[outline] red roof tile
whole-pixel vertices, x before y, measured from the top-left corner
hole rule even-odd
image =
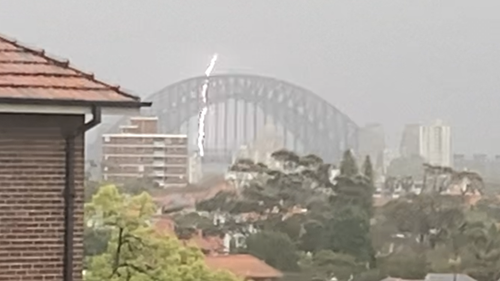
[[[227,270],[238,276],[245,278],[279,278],[283,276],[281,272],[266,264],[266,263],[251,255],[239,254],[241,255],[231,255],[209,256],[205,257],[206,264],[211,268],[217,270]]]
[[[220,237],[212,236],[203,237],[200,233],[194,235],[191,239],[187,240],[182,240],[183,244],[187,246],[193,246],[198,248],[209,254],[220,253],[224,252],[224,245],[222,240]]]
[[[106,106],[133,107],[138,107],[149,104],[141,103],[140,98],[126,93],[117,86],[110,85],[95,79],[93,75],[81,71],[70,66],[68,61],[64,61],[50,57],[42,50],[37,50],[20,44],[12,39],[6,38],[0,35],[0,102],[7,103],[24,103],[37,102],[69,104],[102,104]]]
[[[229,192],[236,192],[235,188],[228,182],[224,180],[218,182],[214,182],[211,186],[198,187],[194,187],[170,188],[164,191],[153,196],[153,200],[161,206],[166,208],[175,207],[176,200],[181,200],[186,208],[193,207],[195,206],[197,202],[210,199],[222,191]]]
[[[153,227],[159,232],[165,234],[171,235],[175,235],[175,224],[170,218],[162,216],[159,216],[154,218],[154,222]]]
[[[212,236],[208,236],[206,237],[202,236],[201,231],[197,231],[197,233],[190,239],[180,241],[186,246],[191,246],[199,248],[204,251],[210,253],[221,253],[224,249],[223,241],[220,237]],[[159,215],[161,216],[155,216],[154,219],[153,228],[160,233],[168,235],[175,235],[175,223],[172,219],[167,216]]]

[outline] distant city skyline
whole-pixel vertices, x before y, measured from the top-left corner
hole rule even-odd
[[[500,2],[493,0],[398,1],[394,0],[368,1],[253,1],[243,2],[224,0],[202,1],[88,1],[82,2],[49,0],[41,2],[8,1],[3,4],[0,13],[0,32],[32,45],[45,48],[49,52],[71,60],[78,67],[95,71],[97,77],[133,90],[142,96],[147,96],[171,84],[190,77],[202,75],[207,61],[215,51],[220,55],[216,73],[222,73],[233,70],[279,78],[310,89],[351,117],[359,125],[376,122],[384,125],[389,147],[397,147],[405,124],[418,122],[427,123],[438,117],[448,121],[453,128],[454,147],[456,152],[468,154],[478,153],[495,154],[500,153],[500,129],[490,124],[500,116],[498,112],[500,81],[496,76],[500,69],[500,40],[494,34],[500,21],[496,12],[500,9]],[[274,11],[280,11],[279,17]]]

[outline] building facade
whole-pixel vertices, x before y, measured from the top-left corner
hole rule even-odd
[[[157,133],[157,127],[158,119],[155,117],[134,117],[130,119],[130,125],[122,126],[120,133],[114,134],[104,134],[102,142],[103,154],[102,168],[103,180],[111,182],[121,184],[140,178],[147,178],[152,180],[160,186],[165,187],[178,186],[187,184],[189,180],[189,169],[188,146],[187,135],[161,134]]]
[[[72,67],[68,61],[63,61],[47,56],[45,52],[27,47],[14,40],[0,36],[0,280],[14,280],[81,281],[83,265],[84,193],[84,133],[100,123],[101,115],[111,111],[123,114],[138,114],[140,107],[144,105],[140,99],[95,79],[92,75],[84,73]]]
[[[448,167],[452,166],[451,131],[450,127],[446,125],[440,120],[437,120],[428,126],[422,126],[420,136],[420,154],[426,159],[429,164],[433,165],[444,166]]]
[[[432,165],[445,166],[452,166],[452,155],[451,132],[451,128],[440,120],[436,120],[430,125],[411,124],[406,126],[403,133],[400,149],[400,153],[402,157],[409,157],[417,155],[422,156],[426,162]]]
[[[409,124],[405,126],[402,137],[400,148],[400,153],[401,157],[409,158],[409,157],[417,155],[421,156],[421,138],[420,138],[422,126],[419,124]]]

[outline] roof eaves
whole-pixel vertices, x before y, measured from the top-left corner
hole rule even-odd
[[[66,68],[75,72],[91,80],[96,83],[109,88],[126,97],[133,99],[133,100],[140,101],[140,97],[136,95],[132,94],[128,91],[123,89],[117,85],[112,85],[96,79],[94,74],[85,72],[81,70],[70,64],[70,62],[68,59],[64,59],[51,54],[46,53],[44,49],[33,47],[28,44],[20,42],[13,38],[0,33],[0,39],[8,42],[22,49],[27,52],[40,56],[44,58],[58,66]]]
[[[118,108],[135,108],[148,107],[152,105],[152,102],[130,101],[98,101],[76,100],[47,99],[41,99],[25,98],[23,99],[7,97],[0,97],[0,103],[7,104],[28,105],[50,105],[73,106],[96,106]]]

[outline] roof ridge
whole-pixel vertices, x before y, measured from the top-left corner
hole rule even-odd
[[[52,63],[46,62],[36,61],[32,61],[14,60],[0,60],[0,64],[25,64],[42,65],[53,65]],[[0,50],[0,52],[6,52],[1,50]]]
[[[54,73],[36,72],[30,73],[12,72],[0,72],[0,76],[30,76],[37,77],[41,76],[46,77],[69,77],[81,79],[85,79],[87,77],[83,77],[80,75],[72,73]]]
[[[71,86],[58,86],[50,85],[52,86],[40,85],[33,85],[13,84],[1,84],[0,82],[0,86],[6,88],[21,88],[42,89],[69,90],[90,91],[109,91],[109,89],[104,87],[96,88],[98,87],[84,87],[86,88]]]
[[[58,66],[69,69],[90,79],[94,82],[103,86],[108,87],[120,94],[127,97],[135,100],[140,101],[140,97],[127,92],[122,88],[118,85],[112,85],[96,79],[94,73],[87,73],[74,67],[68,59],[63,59],[51,54],[49,55],[45,50],[36,47],[32,47],[25,43],[22,43],[11,37],[7,36],[3,34],[0,34],[0,40],[4,41],[22,49],[25,51],[41,57]]]

